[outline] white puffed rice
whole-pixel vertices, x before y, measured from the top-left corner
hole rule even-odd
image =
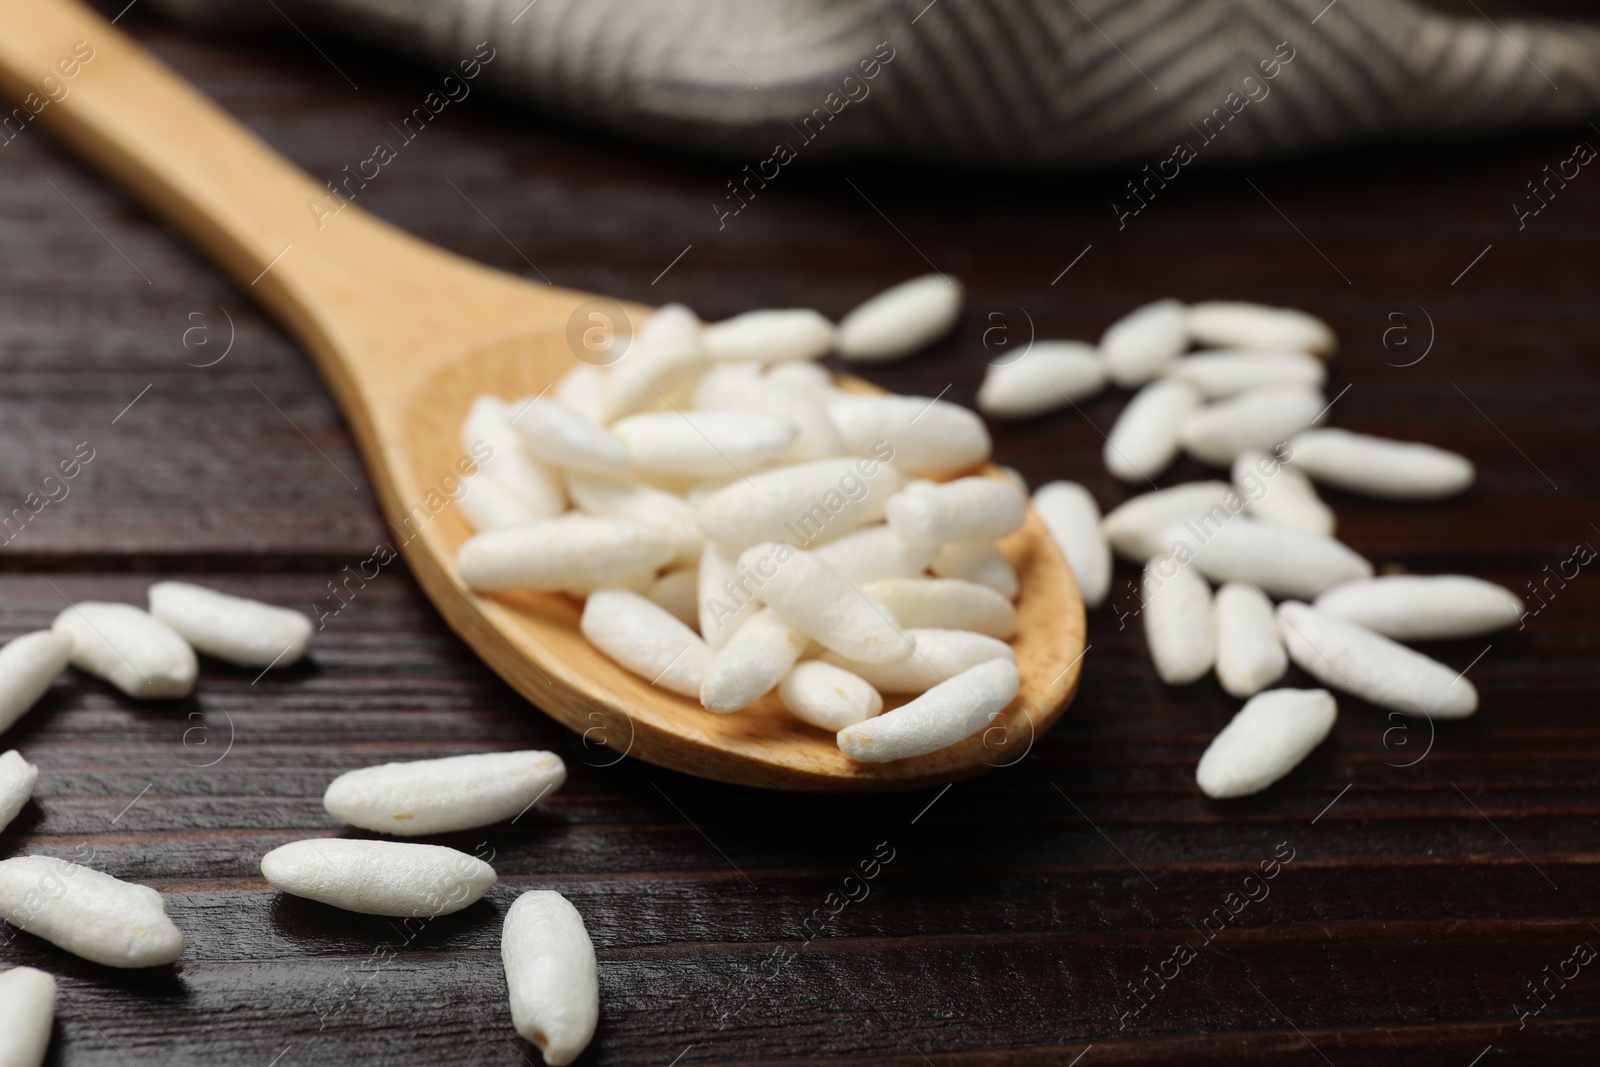
[[[149,887],[120,880],[97,870],[50,856],[30,855],[0,861],[0,919],[85,959],[115,968],[156,967],[176,961],[186,947],[183,935],[167,916],[163,895]]]
[[[402,836],[421,836],[477,828],[514,818],[560,787],[566,777],[565,764],[555,753],[531,750],[477,754],[407,762],[394,762],[347,772],[334,779],[324,793],[324,808],[336,818],[359,828]]]
[[[538,1047],[548,1067],[565,1067],[577,1058],[592,1039],[599,1017],[598,967],[594,949],[581,915],[563,895],[552,891],[528,891],[519,896],[506,913],[502,931],[501,948],[513,1025],[518,1034]]]
[[[148,590],[150,614],[176,631],[196,650],[240,666],[260,668],[271,666],[286,667],[302,659],[309,647],[313,632],[310,619],[299,612],[181,582],[167,581],[154,584]]]
[[[489,864],[469,854],[442,846],[421,843],[332,838],[301,839],[271,850],[263,856],[259,866],[265,879],[280,891],[357,913],[398,917],[432,917],[455,913],[475,903],[496,883],[497,875]]]
[[[1217,799],[1241,797],[1260,792],[1292,771],[1330,732],[1337,716],[1336,701],[1326,690],[1276,689],[1253,696],[1209,745],[1198,764],[1196,782],[1207,796]]]
[[[952,277],[935,274],[922,276],[899,284],[874,296],[847,314],[838,324],[835,343],[841,358],[859,362],[885,362],[909,355],[936,341],[953,327],[960,314],[964,293],[961,283]]]
[[[63,633],[47,630],[25,634],[10,641],[0,651],[0,734],[4,732],[34,706],[69,663],[73,647],[72,639]]]
[[[71,662],[75,667],[108,682],[131,697],[142,699],[185,698],[194,688],[198,667],[193,647],[170,626],[133,605],[85,601],[61,611],[51,628],[72,641]]]

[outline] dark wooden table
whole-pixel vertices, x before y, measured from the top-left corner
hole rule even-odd
[[[479,95],[445,113],[361,194],[360,204],[441,245],[514,272],[643,302],[686,301],[710,319],[755,306],[813,305],[834,316],[888,283],[935,266],[967,282],[972,302],[958,335],[920,358],[868,372],[881,385],[970,403],[987,359],[1028,337],[1093,337],[1131,306],[1160,296],[1245,298],[1308,308],[1334,324],[1345,344],[1331,371],[1337,425],[1435,442],[1471,455],[1481,472],[1472,492],[1441,505],[1387,506],[1330,493],[1346,540],[1380,565],[1477,574],[1542,597],[1521,631],[1437,647],[1483,694],[1477,717],[1431,729],[1342,697],[1335,735],[1283,783],[1248,801],[1208,803],[1192,782],[1198,754],[1239,706],[1210,681],[1171,691],[1151,673],[1123,567],[1110,606],[1093,614],[1082,691],[1067,717],[1014,765],[940,791],[851,797],[763,794],[690,779],[583,745],[512,693],[451,635],[398,563],[327,620],[306,663],[262,677],[207,661],[193,699],[140,705],[73,673],[4,739],[42,768],[35,801],[0,840],[0,855],[59,854],[162,889],[190,947],[177,967],[149,974],[109,972],[7,929],[0,961],[49,968],[62,982],[53,1064],[522,1063],[539,1057],[511,1031],[498,950],[501,912],[522,889],[558,888],[583,911],[600,955],[603,1020],[585,1063],[658,1065],[851,1059],[878,1064],[1593,1064],[1600,1041],[1600,966],[1559,981],[1577,944],[1600,946],[1596,692],[1600,576],[1571,562],[1576,546],[1598,543],[1596,342],[1600,179],[1585,171],[1520,230],[1511,205],[1590,128],[1508,142],[1378,147],[1245,172],[1186,173],[1119,231],[1110,205],[1127,174],[1024,178],[874,167],[792,168],[719,231],[713,207],[742,162],[681,158],[534,120]],[[388,536],[345,426],[308,361],[238,291],[141,211],[32,130],[0,150],[0,511],[11,512],[82,441],[93,461],[0,549],[0,637],[47,626],[68,599],[141,600],[150,580],[176,575],[305,610],[333,605],[328,584]],[[563,753],[569,786],[520,823],[443,840],[493,848],[501,882],[484,902],[415,933],[276,894],[258,874],[264,851],[307,834],[340,832],[319,801],[333,774],[375,762],[532,745]],[[242,46],[200,40],[131,12],[123,25],[316,176],[362,159],[431,86],[429,76],[324,40],[357,92],[300,38]],[[1100,437],[1127,398],[1112,392],[1072,412],[996,429],[997,456],[1032,481],[1079,480],[1107,507],[1130,495],[1103,471]],[[846,876],[878,857],[865,890]],[[1162,484],[1206,473],[1186,460]]]

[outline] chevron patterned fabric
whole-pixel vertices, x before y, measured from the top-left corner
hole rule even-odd
[[[325,0],[156,0],[168,13],[195,24],[235,32],[274,29],[338,33],[453,70],[488,41],[492,56],[475,84],[565,119],[676,147],[762,159],[787,151],[807,157],[877,154],[974,165],[1066,169],[1133,164],[1169,175],[1175,165],[1261,159],[1383,136],[1463,136],[1582,121],[1596,111],[1600,92],[1600,28],[1569,21],[1537,23],[1444,15],[1404,0],[902,0]]]

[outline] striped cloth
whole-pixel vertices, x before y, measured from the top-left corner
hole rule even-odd
[[[239,32],[274,28],[315,40],[338,34],[404,53],[441,71],[473,70],[479,86],[556,116],[660,144],[733,155],[760,169],[792,158],[876,154],[973,164],[1049,168],[1142,164],[1162,173],[1186,163],[1252,160],[1379,137],[1456,136],[1582,122],[1600,100],[1600,29],[1576,22],[1536,23],[1443,15],[1404,0],[986,0],[441,0],[155,0],[173,15],[194,24]]]

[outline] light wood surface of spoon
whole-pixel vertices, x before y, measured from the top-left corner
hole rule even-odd
[[[464,456],[458,430],[473,399],[484,392],[514,398],[539,393],[575,365],[576,335],[591,324],[583,305],[600,297],[516,278],[433,247],[334,197],[93,11],[73,0],[6,0],[0,7],[0,91],[36,125],[68,144],[210,255],[248,295],[268,308],[311,354],[350,424],[397,545],[418,581],[451,627],[516,691],[582,736],[591,763],[608,764],[627,755],[698,776],[758,787],[807,790],[906,789],[944,783],[1017,762],[1059,716],[1077,687],[1084,644],[1084,609],[1070,570],[1036,515],[1000,546],[1019,573],[1017,657],[1022,683],[1017,697],[988,729],[930,755],[884,764],[858,764],[841,754],[832,735],[794,720],[771,694],[743,712],[720,716],[621,669],[587,643],[576,628],[582,604],[564,595],[474,593],[459,580],[454,559],[471,532],[447,496]],[[651,309],[619,300],[605,310],[641,325]]]

